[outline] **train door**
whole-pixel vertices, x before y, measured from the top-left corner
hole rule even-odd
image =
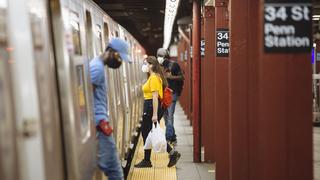
[[[122,144],[123,118],[123,101],[122,88],[120,84],[121,83],[122,83],[121,77],[121,73],[120,73],[122,66],[118,69],[113,69],[106,67],[108,74],[107,73],[108,88],[109,102],[110,119],[113,127],[114,127],[114,133],[113,133],[115,140],[117,149],[119,150],[119,155],[121,155]],[[112,26],[114,33],[115,31],[114,36],[119,37],[118,29],[118,25],[113,23],[112,22]]]
[[[119,139],[120,143],[121,151],[121,158],[125,158],[124,157],[126,150],[126,146],[127,136],[129,132],[128,126],[129,116],[129,105],[130,101],[129,100],[129,96],[127,92],[128,88],[128,81],[126,73],[126,67],[131,65],[127,63],[126,63],[121,66],[119,73],[120,77],[121,77],[119,82],[121,90],[121,98],[122,104],[121,108],[122,108],[121,114],[122,112],[122,120],[121,125],[122,127],[120,132],[121,134],[121,139]]]
[[[96,134],[93,116],[92,97],[92,88],[89,77],[89,58],[85,50],[86,46],[84,16],[84,12],[81,1],[69,1],[68,3],[64,1],[54,0],[51,3],[54,42],[57,65],[61,110],[62,112],[63,132],[65,153],[67,164],[67,175],[68,179],[86,180],[92,178],[96,165]]]
[[[115,120],[114,127],[115,125],[116,135],[115,137],[117,148],[119,150],[119,154],[121,158],[122,156],[122,151],[121,153],[122,147],[123,142],[122,144],[123,129],[124,125],[123,126],[124,120],[124,111],[123,107],[124,105],[123,96],[124,98],[123,89],[123,81],[122,70],[123,66],[122,66],[118,69],[114,70],[115,76],[116,74],[117,79],[115,82],[115,86],[117,90],[116,93],[116,103],[117,113],[116,111],[114,122]]]
[[[133,126],[133,134],[131,135],[135,135],[136,131],[135,132],[137,125],[137,120],[139,119],[138,115],[140,110],[139,106],[139,102],[137,89],[138,83],[138,73],[136,68],[138,60],[138,55],[137,57],[138,52],[138,48],[139,47],[135,46],[135,57],[136,61],[133,62],[133,69],[134,73],[133,75],[134,83],[132,88],[132,92],[134,95],[134,103],[135,109]]]
[[[48,5],[46,0],[41,1],[37,0],[28,0],[28,6],[29,20],[31,32],[33,59],[35,66],[35,71],[40,114],[40,118],[43,146],[43,154],[45,169],[45,179],[50,180],[63,179],[64,175],[63,159],[61,133],[62,133],[61,126],[58,101],[57,88],[56,71],[52,44],[48,18],[49,13],[47,9]]]
[[[138,48],[137,59],[135,68],[137,73],[136,76],[136,85],[135,92],[136,90],[137,101],[138,111],[136,119],[137,121],[141,120],[143,111],[143,101],[142,86],[145,82],[147,78],[146,74],[139,71],[141,67],[143,62],[142,51],[140,45]]]
[[[125,84],[125,88],[126,96],[125,95],[126,103],[126,107],[125,120],[125,124],[123,142],[124,146],[123,147],[123,152],[126,153],[129,147],[128,145],[130,145],[131,129],[131,122],[133,121],[132,116],[132,107],[133,109],[132,102],[131,89],[131,82],[132,84],[131,77],[131,64],[127,64],[127,62],[124,67]]]
[[[128,82],[129,80],[127,74],[128,66],[130,66],[130,64],[126,63],[122,65],[124,67],[122,67],[123,85],[122,84],[123,88],[123,110],[124,116],[122,136],[122,153],[123,157],[126,152],[127,148],[127,145],[128,135],[130,131],[128,127],[128,123],[130,123],[129,114],[130,116],[130,106],[131,100],[130,102],[130,97],[128,89],[129,87]]]
[[[10,62],[10,54],[9,54],[12,49],[8,46],[7,13],[7,5],[8,5],[6,0],[0,0],[0,97],[1,101],[0,106],[0,176],[2,180],[11,180],[13,179],[18,180],[17,165],[17,158],[15,134],[15,128],[13,106],[12,91],[10,71],[9,71],[11,67]]]
[[[46,164],[44,162],[45,151],[44,138],[42,128],[42,124],[39,97],[37,86],[36,67],[36,63],[34,59],[30,20],[28,5],[27,1],[11,0],[8,3],[8,33],[8,37],[10,53],[10,67],[11,77],[10,81],[12,85],[12,94],[15,114],[14,118],[15,122],[15,132],[17,144],[17,160],[18,169],[14,171],[19,175],[21,179],[32,180],[42,180],[46,178],[45,175]],[[43,1],[39,1],[38,4],[42,5]]]
[[[117,140],[117,130],[116,132],[117,126],[117,114],[118,110],[117,103],[117,98],[118,94],[117,92],[119,91],[116,85],[117,80],[116,71],[110,68],[107,68],[106,66],[106,76],[107,86],[108,104],[108,111],[110,122],[114,129],[113,135],[115,139],[116,142]],[[105,22],[104,25],[104,38],[105,40],[109,40],[109,28],[108,23]],[[112,26],[112,22],[110,26],[112,32],[113,24]],[[113,37],[112,33],[111,34],[111,38]]]
[[[133,133],[135,117],[136,108],[135,107],[135,96],[134,91],[135,83],[134,72],[135,74],[134,68],[135,62],[135,58],[134,53],[135,55],[135,45],[133,42],[131,45],[132,52],[131,50],[132,63],[130,67],[129,69],[128,67],[129,81],[130,81],[129,85],[129,89],[131,105],[130,111],[131,109],[130,120],[130,133],[129,135],[131,139],[131,137]]]
[[[114,72],[112,69],[106,68],[106,76],[107,86],[106,91],[107,89],[108,103],[108,113],[111,124],[112,124],[113,127],[115,123],[114,120],[116,116],[115,115],[117,111],[116,102],[116,95],[115,82],[116,80]],[[106,22],[104,22],[103,25],[103,33],[105,45],[104,49],[106,46],[109,41],[109,24]],[[114,132],[114,137],[116,133],[117,132]]]

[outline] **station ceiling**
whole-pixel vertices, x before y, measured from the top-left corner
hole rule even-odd
[[[163,45],[163,28],[164,24],[165,2],[167,0],[94,0],[100,7],[116,21],[128,30],[146,49],[148,55],[155,55],[157,49]],[[176,20],[180,19],[184,17],[192,17],[192,0],[180,0],[180,3],[177,15]],[[320,0],[313,0],[313,15],[320,15]],[[313,21],[313,27],[314,33],[320,33],[320,21]],[[176,22],[173,29],[173,34],[172,38],[178,35],[178,30]]]
[[[116,21],[128,30],[146,49],[148,55],[155,55],[157,49],[163,45],[163,33],[165,6],[165,0],[94,0],[100,7]],[[192,7],[191,0],[180,0],[180,6],[177,15],[176,20],[183,17],[187,16],[191,16],[192,12]],[[173,36],[178,33],[177,26],[175,24],[173,31]]]

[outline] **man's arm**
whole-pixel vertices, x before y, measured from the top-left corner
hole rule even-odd
[[[181,69],[179,65],[180,64],[174,63],[171,69],[171,71],[169,71],[166,75],[168,79],[174,80],[178,80],[183,81],[184,79],[184,74]],[[172,75],[172,72],[174,72],[174,74],[179,74],[177,75]]]
[[[102,69],[96,66],[90,66],[90,72],[91,82],[93,90],[93,92],[94,92],[98,85],[102,83],[103,81],[103,76],[104,74],[102,70],[100,70]]]
[[[171,74],[171,73],[170,71],[167,75],[167,78],[173,80],[179,80],[183,81],[184,80],[184,76],[182,72],[180,75],[176,75],[176,76]]]

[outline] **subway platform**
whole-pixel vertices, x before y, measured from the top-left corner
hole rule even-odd
[[[320,119],[320,0],[129,0],[0,0],[0,180],[106,180],[107,169],[101,166],[101,154],[116,156],[117,177],[123,176],[130,180],[152,180],[157,179],[178,180],[320,180],[320,131],[319,127]],[[176,90],[179,100],[175,114],[175,126],[178,137],[177,149],[182,155],[177,165],[167,169],[168,155],[152,153],[153,168],[137,169],[132,166],[142,159],[143,147],[139,134],[141,119],[143,115],[145,97],[142,87],[147,82],[153,65],[144,61],[149,57],[154,60],[154,66],[159,64],[158,73],[163,67],[166,80],[178,80],[180,83],[171,83],[171,88],[177,84],[181,85],[182,90]],[[98,99],[91,62],[107,65],[99,68],[99,79],[102,110],[107,117],[100,117],[94,102]],[[109,121],[113,129],[113,137],[108,130],[102,137],[101,127],[109,123],[100,120]],[[109,139],[111,149],[99,146],[103,138]],[[119,42],[123,42],[121,47],[113,43],[115,38]],[[158,55],[158,50],[163,48],[165,53]]]
[[[174,116],[175,120],[175,128],[177,136],[178,142],[177,148],[175,149],[181,153],[181,157],[176,166],[170,168],[166,167],[169,161],[167,153],[152,153],[151,160],[153,164],[153,168],[134,168],[132,164],[132,166],[127,179],[130,180],[195,180],[215,180],[214,175],[215,171],[214,164],[204,163],[193,163],[193,130],[191,125],[190,127],[190,122],[184,112],[179,103],[178,103],[176,107],[176,111]],[[143,142],[141,137],[140,137],[137,150],[134,158],[133,159],[133,164],[140,162],[143,157]],[[161,126],[164,127],[162,120],[161,122]]]

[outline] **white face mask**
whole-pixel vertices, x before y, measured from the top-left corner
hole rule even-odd
[[[157,59],[160,64],[162,64],[164,61],[165,60],[164,57],[158,57]]]
[[[143,64],[142,66],[142,70],[141,68],[142,72],[147,73],[149,72],[149,69],[148,64]]]

